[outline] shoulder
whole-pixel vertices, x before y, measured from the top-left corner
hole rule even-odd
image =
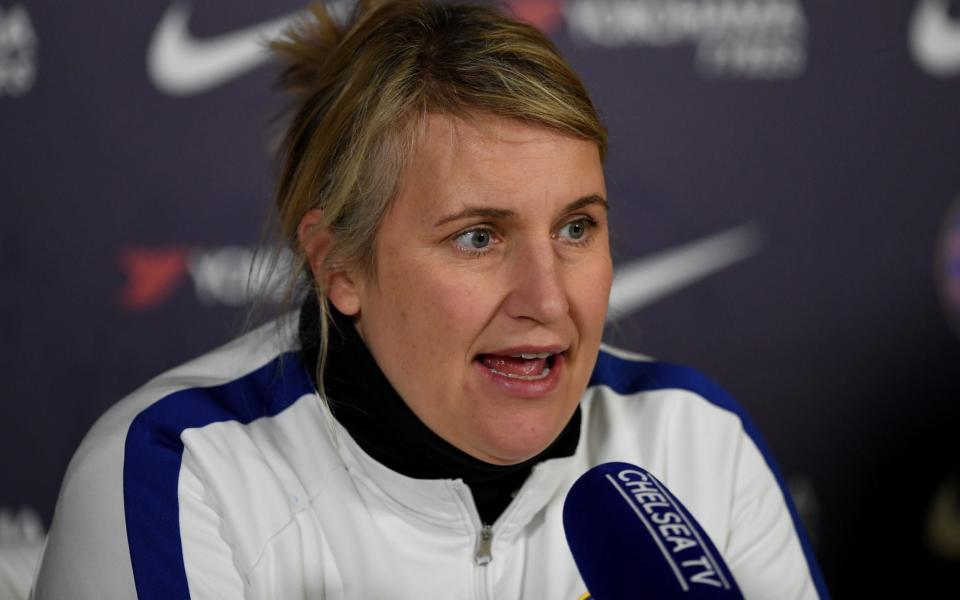
[[[744,451],[758,454],[772,478],[785,487],[773,457],[759,430],[743,407],[721,386],[697,370],[690,367],[661,361],[603,345],[590,380],[584,404],[589,440],[606,453],[630,452],[651,466],[655,473],[659,465],[683,471],[674,475],[706,477],[709,472],[713,484],[725,489],[733,484]]]
[[[135,578],[138,591],[142,585],[151,586],[156,573],[166,580],[157,589],[170,589],[172,579],[185,586],[182,575],[183,565],[177,526],[183,501],[183,461],[192,455],[189,436],[223,423],[247,424],[280,414],[303,397],[314,394],[312,384],[298,356],[296,338],[286,319],[266,325],[152,380],[109,409],[89,431],[71,461],[63,481],[43,561],[37,597],[56,597],[71,586],[78,572],[114,573],[101,585],[119,585],[113,590],[118,597],[129,594]],[[240,461],[222,447],[205,458],[215,455],[216,468]],[[91,582],[91,590],[74,589],[74,598],[95,597],[105,589]],[[74,548],[98,539],[96,551],[77,554]]]
[[[135,444],[149,436],[178,436],[184,430],[222,421],[249,422],[257,418],[278,413],[303,394],[312,390],[297,354],[297,347],[286,320],[271,322],[202,356],[177,367],[151,380],[108,410],[91,429],[80,448],[95,447],[110,439],[123,438],[127,444]]]
[[[720,458],[716,453],[740,454],[746,446],[756,452],[782,489],[787,489],[772,453],[759,429],[743,406],[723,387],[694,368],[666,362],[604,345],[601,350],[588,387],[591,413],[605,413],[611,421],[610,427],[641,427],[648,432],[655,428],[668,432],[670,436],[669,444],[675,453],[692,453],[714,461]]]
[[[144,435],[180,435],[183,431],[225,421],[247,424],[257,419],[277,415],[301,397],[313,393],[313,385],[303,366],[296,348],[275,339],[276,334],[268,329],[246,335],[225,346],[158,377],[134,393],[115,408],[121,421],[129,421],[128,445],[142,440]],[[109,421],[111,417],[109,412],[104,418]]]
[[[714,433],[702,442],[717,438],[721,431],[726,433],[731,444],[742,434],[760,440],[760,434],[747,412],[724,388],[694,368],[656,360],[647,356],[603,345],[589,382],[586,398],[592,415],[602,415],[611,420],[610,425],[640,424],[646,427],[694,428],[707,427]]]
[[[585,433],[596,462],[632,460],[656,474],[696,515],[736,571],[738,580],[761,597],[777,595],[792,585],[791,591],[779,597],[804,597],[814,589],[822,597],[828,596],[811,547],[774,456],[749,414],[724,388],[695,369],[604,346],[602,347],[584,400]],[[756,576],[764,570],[748,562],[752,550],[761,547],[761,540],[773,539],[772,530],[779,533],[775,541],[789,547],[790,558],[778,561],[778,568],[767,570],[782,577],[779,584]]]
[[[682,365],[658,361],[650,357],[619,349],[603,344],[588,387],[604,387],[621,396],[625,396],[658,391],[674,390],[695,394],[708,403],[742,419],[747,417],[746,413],[730,394],[719,385],[695,369]]]

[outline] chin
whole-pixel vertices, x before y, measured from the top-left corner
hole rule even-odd
[[[536,456],[548,448],[560,434],[571,416],[572,412],[551,427],[544,427],[542,418],[528,424],[525,420],[516,420],[506,424],[502,423],[493,431],[486,432],[482,437],[481,443],[476,446],[481,451],[473,456],[491,464],[506,465],[517,464],[528,460]]]

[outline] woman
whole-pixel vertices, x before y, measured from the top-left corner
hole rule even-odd
[[[322,9],[275,47],[290,64],[282,81],[297,96],[277,194],[282,233],[300,261],[310,288],[299,316],[262,328],[151,382],[108,412],[85,439],[65,479],[36,588],[36,598],[580,598],[587,592],[564,540],[560,514],[566,489],[590,466],[616,459],[643,465],[670,486],[706,529],[749,598],[817,598],[815,563],[806,554],[777,477],[733,405],[692,372],[599,349],[612,273],[603,169],[606,135],[581,81],[540,33],[489,8],[408,0],[364,9],[350,26],[338,27]]]

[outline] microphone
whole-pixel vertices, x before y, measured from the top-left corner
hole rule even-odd
[[[743,597],[731,573],[705,531],[673,494],[649,472],[637,466],[620,462],[610,462],[591,468],[574,483],[563,504],[563,524],[567,540],[581,576],[594,600],[633,600],[638,598],[739,599]]]

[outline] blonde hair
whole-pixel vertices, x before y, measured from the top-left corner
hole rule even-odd
[[[310,6],[312,17],[297,24],[271,46],[286,64],[279,86],[293,95],[292,118],[282,146],[282,163],[276,193],[280,233],[294,256],[293,282],[310,272],[298,238],[298,226],[309,209],[322,208],[322,225],[333,235],[327,263],[350,264],[369,274],[375,271],[375,241],[379,226],[398,190],[404,169],[426,114],[447,114],[468,119],[477,112],[523,120],[596,142],[602,159],[606,152],[607,134],[581,80],[542,32],[485,4],[443,4],[430,0],[361,1],[351,19],[341,26],[320,2]],[[317,374],[319,384],[325,356],[329,311],[321,282],[307,278],[319,297],[321,345]]]

